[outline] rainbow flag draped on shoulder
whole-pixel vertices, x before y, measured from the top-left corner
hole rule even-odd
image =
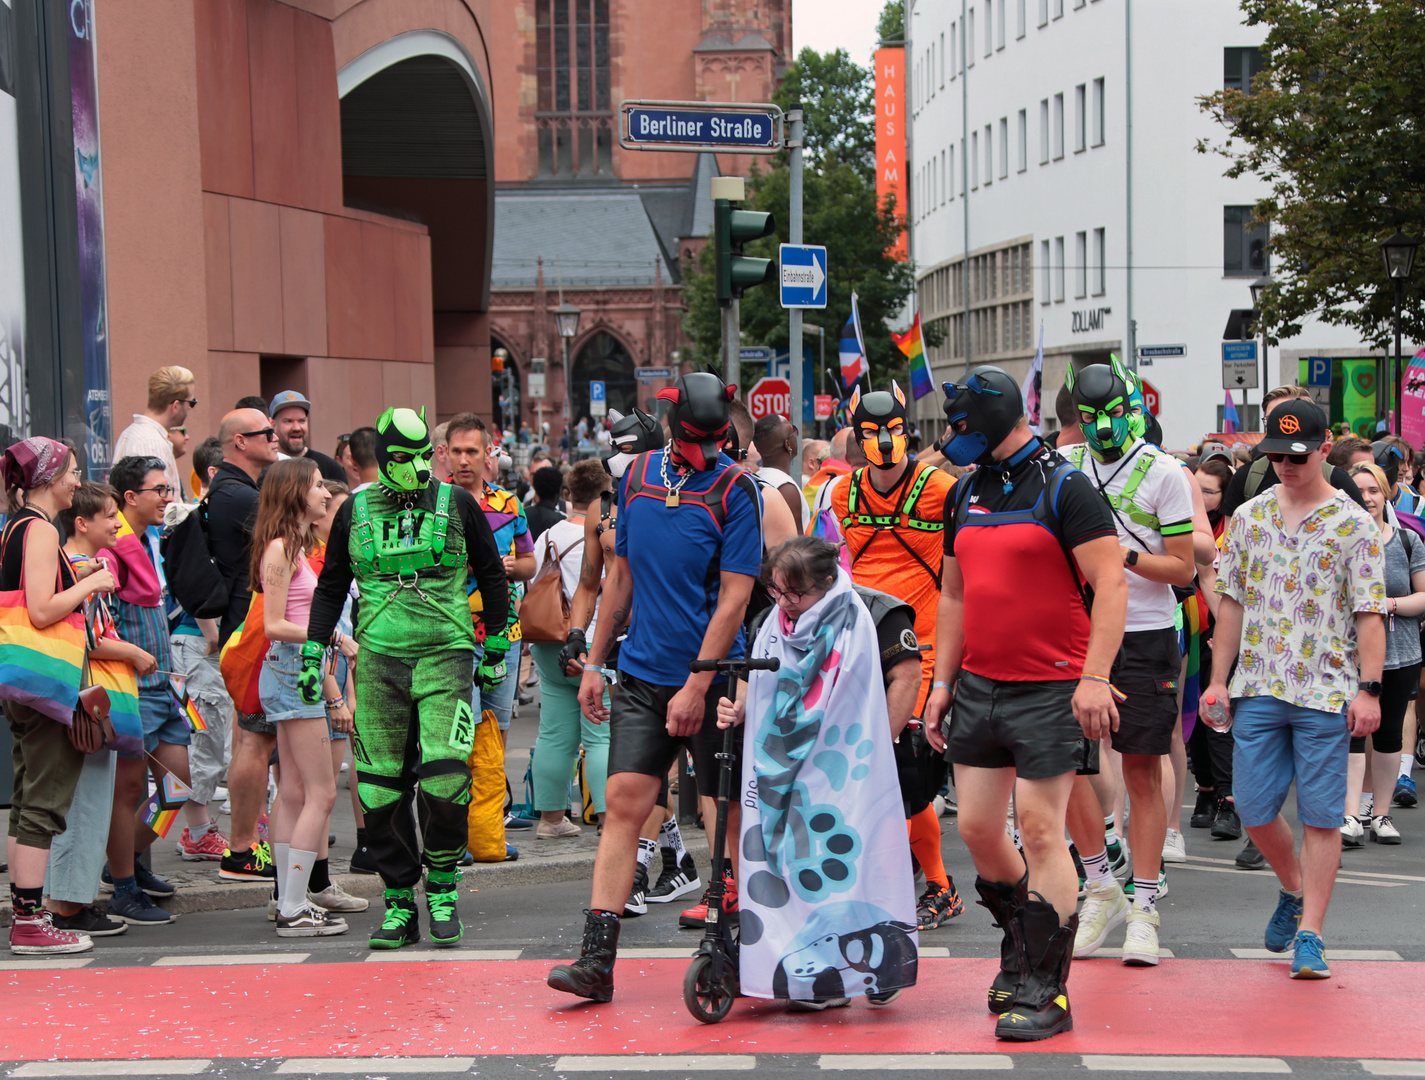
[[[902,334],[892,332],[891,336],[898,348],[909,360],[910,382],[913,398],[917,400],[932,392],[934,388],[927,362],[924,355],[920,316],[917,311],[912,327]]]

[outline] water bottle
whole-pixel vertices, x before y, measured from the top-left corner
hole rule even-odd
[[[1205,723],[1214,730],[1220,732],[1227,732],[1231,726],[1231,719],[1228,712],[1226,703],[1218,700],[1215,695],[1209,695],[1202,697],[1200,713]]]

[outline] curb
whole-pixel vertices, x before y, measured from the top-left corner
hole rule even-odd
[[[538,884],[591,880],[596,851],[588,850],[565,855],[545,856],[537,859],[475,865],[463,869],[462,881],[477,888],[515,887]],[[270,884],[263,882],[239,883],[220,882],[212,885],[183,886],[171,897],[156,902],[164,909],[175,914],[264,908],[271,896]],[[332,880],[352,895],[377,900],[384,893],[380,876],[348,873],[332,874]],[[687,852],[705,860],[708,854],[707,838],[699,832],[693,842],[685,844]],[[9,927],[13,908],[7,902],[0,905],[0,927]],[[107,913],[109,893],[98,897],[92,906]]]

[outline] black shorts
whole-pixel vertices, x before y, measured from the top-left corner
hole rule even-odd
[[[1089,747],[1097,745],[1085,737],[1070,705],[1079,680],[998,681],[963,670],[957,684],[946,754],[953,764],[984,768],[1014,768],[1021,779],[1038,780],[1077,772],[1089,766]]]
[[[663,686],[646,682],[624,672],[618,672],[618,691],[612,695],[608,774],[628,772],[664,778],[681,748],[688,748],[701,795],[716,797],[720,764],[715,757],[721,751],[725,733],[716,726],[717,703],[725,694],[725,684],[716,684],[709,690],[705,703],[703,724],[696,734],[684,737],[670,736],[666,730],[668,702],[683,688]],[[733,793],[739,792],[741,783],[742,731],[736,730],[733,740]]]
[[[1379,727],[1370,737],[1374,749],[1380,754],[1400,754],[1403,749],[1403,728],[1404,716],[1414,690],[1418,687],[1421,665],[1413,664],[1406,667],[1384,671],[1382,677],[1382,693],[1380,699],[1381,719]],[[1365,753],[1366,736],[1352,736],[1349,749],[1350,753]]]
[[[1119,728],[1111,736],[1111,746],[1120,753],[1153,756],[1168,755],[1171,750],[1173,731],[1180,721],[1178,697],[1182,660],[1177,631],[1171,628],[1125,632],[1121,650],[1112,670],[1111,681],[1127,699],[1117,704],[1120,719]]]

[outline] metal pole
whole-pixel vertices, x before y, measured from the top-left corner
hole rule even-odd
[[[1131,0],[1124,0],[1125,58],[1125,222],[1126,265],[1125,294],[1130,366],[1135,370],[1137,365],[1136,344],[1136,324],[1134,316],[1133,270],[1134,266],[1133,223],[1133,138]]]
[[[721,309],[721,320],[724,378],[727,383],[735,387],[740,396],[740,301],[734,298],[729,304]]]
[[[961,155],[963,245],[962,266],[963,301],[962,336],[964,363],[964,370],[967,376],[971,362],[971,296],[969,259],[970,243],[970,214],[968,177],[970,168],[970,134],[968,122],[968,0],[963,0],[960,21],[960,76],[962,87],[962,132]]]
[[[569,437],[572,429],[572,389],[569,359],[569,338],[561,336],[563,352],[563,372],[565,381],[563,415],[564,436],[569,444],[569,461],[573,463],[573,440]]]
[[[1397,277],[1394,281],[1394,336],[1395,352],[1393,380],[1394,394],[1395,428],[1397,436],[1403,436],[1403,402],[1402,398],[1403,382],[1401,320],[1400,316],[1403,286],[1403,280]]]
[[[788,308],[790,378],[791,396],[790,405],[791,421],[798,429],[797,450],[791,461],[790,474],[795,482],[800,483],[801,471],[801,430],[805,419],[802,410],[804,386],[803,333],[803,312],[800,307]],[[790,136],[788,144],[790,152],[789,200],[790,204],[789,243],[796,245],[803,243],[803,151],[804,117],[800,102],[789,106],[787,117],[790,123]]]
[[[1262,386],[1263,402],[1265,402],[1265,396],[1271,387],[1271,380],[1269,372],[1267,329],[1263,321],[1262,330]],[[1261,430],[1265,432],[1265,409],[1263,405],[1262,414],[1262,425]]]

